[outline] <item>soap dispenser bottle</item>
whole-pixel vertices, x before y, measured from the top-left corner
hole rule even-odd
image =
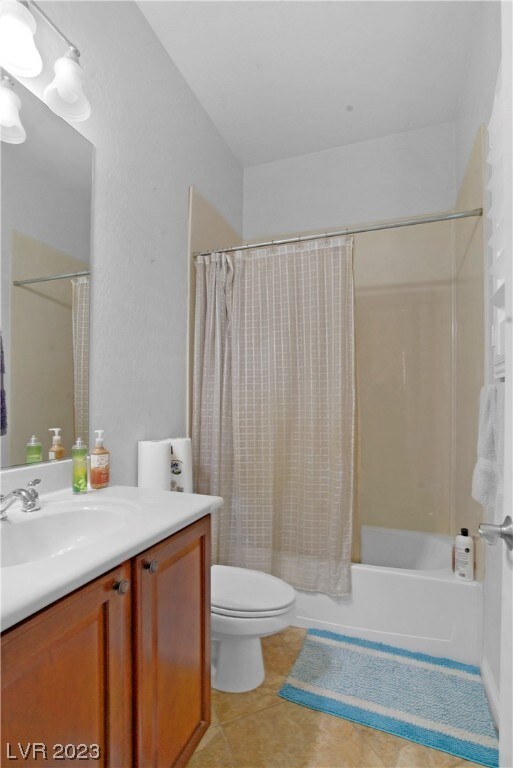
[[[42,462],[42,446],[40,442],[37,437],[33,435],[30,440],[27,444],[26,449],[26,463],[28,464]]]
[[[63,459],[65,453],[60,434],[61,428],[49,428],[49,431],[54,433],[52,440],[52,445],[49,451],[49,460],[52,461],[59,460]]]
[[[72,448],[72,489],[73,493],[87,493],[87,445],[85,445],[80,437],[78,437],[75,444]]]
[[[96,438],[96,446],[91,453],[90,460],[91,473],[90,484],[92,489],[101,489],[109,486],[110,464],[110,452],[104,446],[103,438],[104,430],[95,430]]]

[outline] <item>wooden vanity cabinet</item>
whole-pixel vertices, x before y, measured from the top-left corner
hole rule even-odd
[[[98,759],[91,759],[97,766],[131,766],[131,713],[127,704],[131,699],[131,659],[130,594],[119,595],[114,586],[130,578],[130,564],[125,563],[5,632],[1,644],[2,766],[19,764],[74,765],[86,762],[82,756],[98,754]]]
[[[210,723],[210,518],[204,518],[146,551],[132,561],[135,603],[138,607],[134,623],[135,747],[136,759],[133,764],[141,768],[185,765]]]
[[[177,768],[186,764],[210,722],[210,519],[208,515],[10,629],[1,636],[2,729],[0,766],[21,764],[53,766],[91,764],[113,768]]]

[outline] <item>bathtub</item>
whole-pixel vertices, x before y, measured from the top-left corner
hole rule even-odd
[[[451,566],[453,538],[444,535],[362,526],[361,551],[363,563],[351,565],[352,593],[348,597],[334,598],[324,594],[297,591],[297,617],[295,624],[302,627],[324,629],[398,646],[412,651],[447,657],[466,663],[478,665],[481,657],[482,627],[482,585],[476,582],[467,583],[457,581]]]

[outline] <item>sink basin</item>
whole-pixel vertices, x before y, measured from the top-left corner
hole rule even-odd
[[[80,499],[62,501],[43,503],[41,512],[19,514],[2,522],[0,528],[0,562],[2,568],[10,567],[48,558],[52,558],[93,543],[121,529],[127,523],[128,515],[126,506],[110,499],[108,503],[90,502]]]

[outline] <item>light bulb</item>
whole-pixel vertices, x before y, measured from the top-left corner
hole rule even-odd
[[[23,143],[26,138],[26,133],[21,123],[19,116],[19,111],[21,107],[21,102],[18,96],[13,92],[11,83],[7,77],[0,79],[0,140],[9,143],[16,144]]]
[[[6,110],[6,112],[0,119],[0,125],[6,128],[12,128],[17,122],[16,115],[13,113],[9,114]]]
[[[74,91],[68,87],[64,84],[60,84],[57,88],[58,93],[60,98],[66,102],[70,104],[74,103],[79,99],[79,95]]]
[[[42,70],[42,59],[34,43],[33,37],[36,30],[36,22],[28,9],[16,0],[0,0],[0,65],[6,69],[13,75],[17,77],[36,77]]]
[[[78,54],[72,47],[64,57],[59,58],[54,64],[55,78],[45,89],[43,96],[45,103],[58,115],[68,120],[75,121],[82,121],[88,118],[91,111],[89,103],[83,91],[83,73],[78,61]]]

